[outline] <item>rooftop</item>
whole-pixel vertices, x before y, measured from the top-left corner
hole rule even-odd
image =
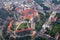
[[[35,15],[36,17],[36,12],[38,11],[31,9],[27,9],[22,12],[23,14],[23,18],[25,19],[29,18],[31,20]]]

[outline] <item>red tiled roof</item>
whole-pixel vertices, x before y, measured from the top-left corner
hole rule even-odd
[[[16,10],[18,13],[18,11],[22,11],[23,9],[20,7],[19,6]]]
[[[32,9],[27,9],[22,12],[24,16],[22,17],[26,18],[30,18],[28,19],[33,18],[33,15],[36,15],[36,11]],[[31,14],[28,13],[31,12]]]
[[[17,30],[15,31],[18,32],[22,32],[26,30],[32,31],[31,30],[33,29],[31,28],[26,28],[28,29]]]
[[[9,24],[7,29],[10,30],[11,30],[11,28],[13,24],[14,20],[12,20]]]
[[[53,18],[52,19],[51,17],[52,21],[56,21],[57,19],[57,17]]]
[[[32,2],[32,0],[28,0],[28,3]]]
[[[17,9],[18,12],[18,10],[22,10],[21,6],[20,8],[19,6]]]

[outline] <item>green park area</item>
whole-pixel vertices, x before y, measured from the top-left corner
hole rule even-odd
[[[21,23],[23,24],[19,25],[18,30],[25,28],[27,28],[27,23]],[[12,30],[15,30],[16,29],[18,25],[13,25]]]
[[[27,28],[27,23],[23,23],[20,25],[19,26],[18,31],[20,29]]]

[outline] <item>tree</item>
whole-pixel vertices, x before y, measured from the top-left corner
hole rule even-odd
[[[54,23],[52,23],[52,30],[50,30],[48,34],[52,36],[53,37],[55,37],[55,35],[57,32],[60,33],[60,24]]]

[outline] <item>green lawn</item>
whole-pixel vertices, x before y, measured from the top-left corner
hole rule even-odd
[[[21,29],[22,29],[27,27],[27,23],[23,23],[20,25],[19,26],[18,30]],[[12,25],[14,26],[10,29],[15,30],[17,26],[18,25]]]
[[[18,29],[22,29],[27,27],[27,23],[22,23],[19,27]]]

